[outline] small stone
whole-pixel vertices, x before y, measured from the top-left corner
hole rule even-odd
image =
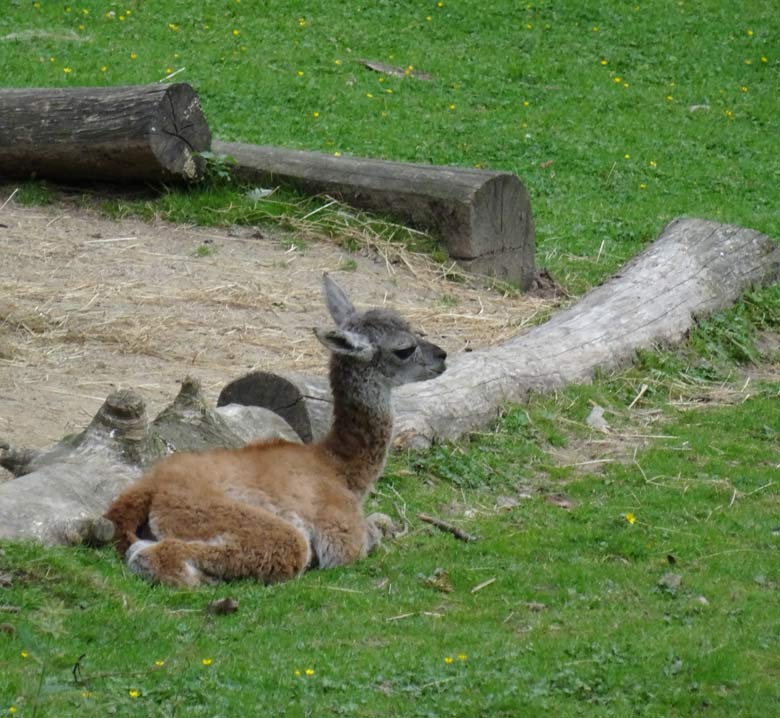
[[[671,572],[665,574],[658,582],[658,587],[671,594],[676,594],[682,584],[682,576],[679,574]]]
[[[594,405],[590,413],[586,419],[586,424],[593,429],[604,433],[608,433],[610,428],[608,423],[604,418],[605,409],[598,405]]]

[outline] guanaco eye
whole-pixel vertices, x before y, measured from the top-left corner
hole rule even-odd
[[[393,352],[396,357],[401,360],[404,361],[410,358],[414,354],[416,350],[416,345],[411,346],[395,350]]]

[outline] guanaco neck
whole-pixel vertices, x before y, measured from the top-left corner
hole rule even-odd
[[[390,388],[378,377],[372,367],[334,355],[331,360],[330,381],[334,402],[332,427],[323,441],[324,447],[342,463],[345,480],[349,489],[360,496],[364,495],[382,473],[392,435],[393,419],[390,397]]]

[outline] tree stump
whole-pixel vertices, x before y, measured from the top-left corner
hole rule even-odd
[[[441,240],[450,256],[469,271],[517,283],[524,289],[529,288],[534,278],[535,233],[529,196],[521,181],[512,173],[334,156],[320,153],[214,140],[213,152],[231,156],[238,162],[234,172],[242,179],[270,186],[281,183],[291,185],[309,193],[331,195],[357,207],[389,214],[416,227],[433,231]]]
[[[70,181],[154,182],[191,181],[203,176],[204,160],[197,154],[211,148],[211,135],[196,94],[187,83],[122,87],[0,89],[0,176],[8,178],[38,177]]]

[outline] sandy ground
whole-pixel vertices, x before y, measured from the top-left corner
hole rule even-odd
[[[64,204],[28,208],[8,200],[0,211],[0,439],[18,446],[41,447],[85,426],[106,396],[115,388],[135,387],[147,401],[151,417],[172,400],[183,376],[198,377],[212,403],[225,383],[253,369],[324,373],[327,356],[312,334],[313,326],[329,324],[319,295],[322,271],[332,271],[358,307],[387,304],[396,308],[450,353],[498,342],[519,333],[551,303],[525,297],[507,297],[479,282],[452,283],[425,264],[394,262],[372,251],[349,255],[329,241],[307,239],[304,250],[291,248],[290,237],[264,228],[202,228],[131,220],[112,221],[93,212]],[[358,268],[344,272],[345,261],[355,259]],[[0,196],[1,207],[10,193]]]

